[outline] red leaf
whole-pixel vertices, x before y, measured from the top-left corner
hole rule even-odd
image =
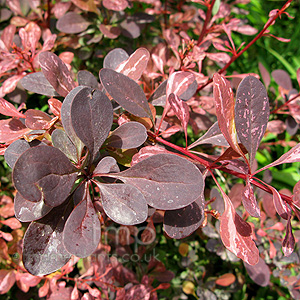
[[[51,117],[49,115],[42,111],[32,109],[30,109],[25,112],[26,117],[25,124],[27,128],[29,128],[33,130],[39,130],[48,129],[50,126]]]
[[[66,64],[71,64],[72,61],[74,57],[74,53],[73,52],[65,51],[66,52],[62,52],[59,56],[60,59]]]
[[[18,0],[6,0],[6,3],[9,8],[17,15],[23,16],[23,14],[21,10],[20,1]]]
[[[177,71],[179,72],[174,72],[169,78],[167,82],[166,93],[167,99],[171,93],[173,93],[178,96],[182,95],[195,80],[195,77],[193,73],[189,72]]]
[[[30,287],[34,287],[35,286],[41,281],[41,278],[30,274],[31,273],[17,273],[16,276],[17,283],[19,288],[24,292],[26,293],[28,292]]]
[[[26,126],[20,121],[16,119],[6,119],[4,120],[0,120],[0,143],[8,143],[20,138],[31,131],[30,129],[26,128]]]
[[[3,224],[10,227],[12,229],[17,229],[22,227],[22,224],[15,218],[11,218],[4,220],[0,221]]]
[[[230,273],[226,273],[221,276],[216,280],[216,284],[223,286],[228,286],[235,282],[236,278],[234,274]]]
[[[284,239],[282,243],[282,249],[285,256],[290,256],[292,253],[294,249],[295,245],[295,239],[292,231],[291,220],[291,216],[289,216],[286,227],[286,234]]]
[[[255,265],[259,259],[259,251],[251,237],[252,233],[252,229],[250,225],[241,218],[235,211],[231,201],[222,189],[221,190],[224,200],[225,209],[220,219],[220,235],[223,243],[226,248],[244,261],[251,265]]]
[[[25,73],[20,75],[15,75],[10,77],[3,82],[2,89],[3,93],[6,94],[10,93],[15,90],[16,87],[18,82],[26,75]]]
[[[0,97],[0,113],[6,115],[6,116],[10,116],[20,118],[25,118],[25,115],[19,112],[14,106],[14,105],[4,99]]]
[[[4,269],[0,270],[0,294],[6,294],[14,284],[15,282],[15,275],[16,271],[14,270],[7,270]]]
[[[48,294],[49,288],[49,282],[47,278],[44,284],[44,285],[39,288],[38,294],[40,298],[44,297]]]
[[[7,49],[4,50],[9,50],[11,46],[16,30],[16,26],[14,25],[9,25],[7,26],[6,26],[1,35],[1,39],[6,47]]]
[[[271,259],[273,259],[276,255],[277,250],[276,249],[272,241],[270,240],[269,239],[270,247],[270,251],[269,249],[270,253],[269,254]]]
[[[169,102],[176,115],[180,121],[183,127],[186,139],[186,147],[187,145],[187,127],[189,119],[189,106],[175,94],[173,93],[172,92],[168,98],[168,100]]]
[[[54,98],[50,98],[48,101],[48,102],[50,109],[54,115],[60,117],[60,113],[62,105],[62,102],[57,99]]]
[[[72,4],[72,2],[70,1],[66,2],[59,2],[54,5],[51,12],[53,13],[56,19],[60,19],[69,9]]]
[[[249,181],[247,181],[247,182],[242,195],[242,199],[245,210],[252,216],[258,218],[261,216],[260,210],[258,206],[257,201],[252,188]]]
[[[155,145],[156,146],[147,146],[142,148],[138,153],[134,155],[131,162],[131,166],[135,165],[136,164],[144,159],[156,154],[163,153],[171,153],[167,150],[159,146]]]

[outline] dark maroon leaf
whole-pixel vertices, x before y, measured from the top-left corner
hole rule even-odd
[[[130,168],[120,173],[114,174],[107,174],[111,177],[117,178],[128,184],[133,185],[141,191],[149,205],[159,209],[167,210],[174,209],[178,209],[187,206],[193,202],[203,193],[204,183],[202,175],[198,168],[194,164],[187,160],[176,155],[170,154],[158,154],[149,157],[141,161]]]
[[[113,157],[109,156],[102,158],[101,160],[96,167],[93,173],[95,177],[97,174],[114,173],[120,172],[117,162]]]
[[[127,17],[125,20],[120,23],[120,27],[122,28],[122,34],[126,37],[131,38],[129,39],[134,39],[140,36],[141,32],[141,29],[139,25],[135,22],[131,20]]]
[[[135,148],[140,146],[146,141],[147,137],[147,131],[145,127],[145,126],[140,123],[136,122],[127,122],[122,125],[112,132],[107,140],[106,145],[112,147],[124,149],[128,149]]]
[[[76,147],[71,140],[64,130],[59,129],[55,129],[52,134],[51,136],[52,142],[54,147],[58,148],[61,151],[70,159],[78,163],[80,156],[81,155],[77,153],[77,149]]]
[[[196,201],[183,208],[174,210],[167,210],[164,215],[164,230],[168,236],[172,237],[170,238],[180,239],[184,238],[188,236],[198,229],[203,222],[204,218],[204,205],[203,196],[200,196]]]
[[[33,141],[29,143],[26,141],[22,139],[19,139],[9,145],[5,152],[4,157],[7,164],[13,169],[15,163],[22,153],[31,147],[39,145],[42,142],[38,141]]]
[[[143,195],[139,189],[132,185],[128,184],[102,184],[98,182],[95,182],[100,190],[102,206],[107,216],[117,223],[125,225],[133,225],[138,224],[143,222],[147,219],[148,215],[148,207],[145,199]]]
[[[68,196],[72,188],[77,176],[76,169],[65,155],[59,150],[57,148],[44,145],[40,145],[29,149],[22,153],[22,154],[16,162],[13,171],[13,181],[16,188],[25,199],[34,202],[38,202],[43,199],[46,205],[52,206],[57,206],[64,202]]]
[[[134,115],[141,117],[150,117],[152,120],[152,114],[148,103],[146,97],[144,93],[138,84],[133,80],[122,74],[110,69],[102,69],[100,72],[100,78],[103,85],[106,90],[114,100],[126,110]]]
[[[201,144],[211,144],[219,146],[229,146],[229,145],[221,131],[219,126],[218,123],[219,122],[215,122],[207,131],[206,133],[193,143],[187,147],[189,149],[193,148]]]
[[[282,243],[282,249],[285,256],[290,256],[294,250],[295,244],[295,239],[292,230],[291,221],[291,217],[290,214],[286,225],[286,234]]]
[[[75,12],[68,12],[58,20],[56,24],[56,28],[60,31],[66,33],[72,34],[79,33],[87,29],[90,24],[90,22],[86,21],[81,15]]]
[[[242,194],[242,197],[243,205],[246,211],[252,216],[258,218],[260,217],[260,210],[255,196],[251,185],[249,181],[247,181],[246,185]]]
[[[39,54],[39,62],[43,73],[46,78],[53,87],[61,96],[66,97],[69,92],[76,86],[73,80],[70,72],[64,62],[57,56],[53,53],[49,52],[43,52]]]
[[[71,207],[67,202],[61,205],[52,209],[46,216],[41,219],[30,224],[24,236],[23,253],[23,262],[26,269],[32,274],[38,276],[46,275],[56,271],[68,262],[72,255],[66,251],[62,241],[63,231],[66,220],[71,211]]]
[[[82,86],[78,86],[70,92],[64,100],[64,101],[61,108],[61,118],[63,126],[65,130],[65,131],[73,143],[76,147],[79,158],[81,155],[81,153],[84,146],[83,144],[75,132],[72,124],[71,115],[71,108],[72,102],[76,95],[82,90],[86,88],[87,87]]]
[[[162,82],[153,93],[149,99],[149,102],[153,104],[155,106],[164,106],[166,102],[166,92],[167,80],[166,80]]]
[[[14,199],[14,207],[15,215],[18,220],[22,222],[29,222],[34,221],[40,219],[49,213],[52,208],[52,207],[46,205],[43,200],[36,202],[29,201],[24,198],[19,194],[21,193],[17,193]]]
[[[35,73],[31,73],[27,75],[20,80],[21,85],[27,90],[31,92],[48,96],[52,97],[53,96],[59,96],[59,95],[50,83],[42,72],[37,72]]]
[[[25,118],[25,123],[26,127],[31,129],[33,130],[37,130],[48,129],[50,125],[49,124],[52,119],[48,114],[39,110],[29,109],[25,112],[26,120]]]
[[[293,88],[292,83],[292,82],[289,75],[286,71],[278,69],[279,70],[274,70],[271,74],[277,84],[286,90],[290,90]]]
[[[6,143],[14,141],[22,137],[30,132],[30,128],[29,130],[19,119],[12,118],[14,119],[8,119],[0,120],[0,143]]]
[[[259,146],[261,140],[266,130],[270,112],[268,96],[265,87],[258,79],[253,76],[248,76],[243,79],[238,88],[236,97],[235,110],[235,124],[237,133],[241,142],[246,148],[249,154],[251,169],[253,164],[256,152]]]
[[[116,69],[122,62],[126,61],[129,57],[129,56],[126,51],[120,48],[116,48],[112,50],[105,56],[103,63],[103,67],[106,68],[116,70]]]
[[[84,70],[82,70],[77,73],[78,82],[79,86],[85,86],[90,87],[94,89],[98,89],[99,88],[99,84],[96,78],[93,74],[88,71]]]
[[[245,262],[244,263],[245,268],[246,268],[248,274],[253,281],[260,286],[266,287],[265,286],[269,285],[270,281],[270,274],[271,274],[270,270],[268,266],[265,262],[260,256],[257,264],[255,265],[251,265]]]
[[[258,173],[264,170],[269,168],[280,164],[287,163],[299,162],[300,160],[300,143],[299,143],[287,152],[283,154],[280,158],[266,166],[254,172],[253,175]]]
[[[89,150],[91,155],[91,158],[94,159],[98,153],[101,146],[107,137],[110,131],[113,119],[113,110],[111,102],[105,94],[98,90],[92,90],[91,88],[85,87],[76,94],[71,104],[71,118],[72,126],[76,134]]]
[[[88,185],[86,185],[85,190],[84,196],[79,204],[74,208],[66,222],[63,233],[63,242],[67,251],[72,254],[78,257],[86,257],[92,254],[96,249],[100,241],[101,235],[101,225],[97,214],[95,210],[90,196],[89,191]]]
[[[120,63],[116,69],[115,70],[115,71],[123,74],[136,81],[139,79],[146,68],[150,57],[150,54],[148,50],[144,48],[139,48],[125,61]]]
[[[287,132],[292,136],[296,134],[298,132],[299,126],[299,125],[294,118],[295,117],[288,115],[290,116],[287,116],[285,123]]]
[[[225,210],[220,219],[220,235],[223,243],[226,248],[244,261],[251,265],[257,264],[259,257],[259,251],[251,237],[252,230],[250,225],[245,221],[236,213],[232,203],[229,198],[221,188],[225,206]]]

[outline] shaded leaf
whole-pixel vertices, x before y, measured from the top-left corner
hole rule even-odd
[[[234,283],[236,279],[235,275],[231,273],[227,273],[222,275],[216,280],[215,284],[216,283],[217,284],[225,287],[230,285]]]
[[[64,130],[59,129],[55,129],[52,134],[51,137],[52,142],[54,147],[58,148],[61,151],[70,159],[78,163],[80,156],[81,155],[77,153],[77,149],[76,147],[71,140]]]
[[[76,134],[89,150],[93,160],[96,156],[100,148],[107,137],[110,131],[113,119],[113,109],[111,103],[105,94],[98,90],[92,90],[91,88],[85,87],[78,92],[74,97],[71,104],[71,118],[72,126]],[[81,104],[85,101],[84,105]]]
[[[114,147],[117,148],[126,149],[135,148],[140,146],[146,141],[147,137],[147,132],[145,126],[140,123],[136,122],[127,122],[122,125],[113,131],[110,135],[106,142],[106,146]]]
[[[228,195],[228,196],[231,200],[235,209],[241,204],[242,200],[242,196],[244,188],[244,185],[241,183],[237,183],[232,186]]]
[[[22,197],[20,193],[17,192],[17,193],[14,199],[14,209],[16,217],[19,221],[24,222],[29,222],[34,221],[40,219],[49,213],[52,208],[52,207],[46,205],[43,200],[36,202],[29,201]]]
[[[102,205],[105,212],[113,221],[119,224],[126,225],[133,225],[138,224],[143,222],[147,219],[148,215],[148,207],[145,199],[143,195],[139,189],[129,184],[102,184],[98,182],[95,182],[100,189],[101,199]]]
[[[134,21],[133,22],[132,18],[127,17],[127,18],[123,20],[120,24],[120,26],[122,29],[122,35],[131,39],[134,39],[140,36],[141,32],[141,26]]]
[[[49,274],[57,270],[67,263],[71,256],[66,250],[63,244],[63,229],[67,218],[71,211],[71,207],[67,202],[54,208],[43,218],[30,224],[24,236],[23,255],[23,263],[28,272],[34,275],[39,276]]]
[[[12,104],[6,100],[0,97],[0,113],[7,116],[10,116],[18,118],[24,118],[25,116],[25,115],[21,113],[15,108],[13,104]]]
[[[282,249],[285,257],[286,256],[290,256],[294,250],[295,244],[295,239],[292,230],[291,221],[291,217],[289,214],[288,220],[286,226],[286,234],[282,243]]]
[[[8,143],[13,141],[22,137],[31,131],[31,130],[26,127],[20,120],[16,119],[3,119],[5,120],[0,120],[0,143]]]
[[[24,152],[15,163],[13,171],[13,182],[16,188],[25,199],[34,202],[38,202],[43,199],[46,205],[53,206],[58,206],[67,198],[75,181],[77,176],[76,169],[65,155],[59,150],[57,148],[44,145],[40,145],[29,149]]]
[[[59,95],[54,88],[46,78],[44,74],[41,72],[34,72],[36,73],[31,73],[27,75],[20,80],[21,85],[27,90],[31,92],[48,96],[52,97],[53,96],[59,96]]]
[[[170,154],[158,154],[149,157],[141,161],[125,171],[115,174],[109,174],[110,177],[117,178],[128,184],[133,185],[141,191],[149,205],[156,208],[165,210],[182,208],[192,203],[203,193],[204,185],[202,174],[194,164],[187,160],[176,155]]]
[[[56,23],[56,27],[59,31],[70,34],[74,34],[79,33],[87,29],[90,24],[90,22],[86,21],[81,15],[75,12],[68,12],[60,18]]]
[[[249,154],[251,168],[253,168],[253,163],[255,159],[255,155],[261,140],[266,130],[270,112],[268,96],[265,88],[259,80],[253,76],[248,76],[243,79],[238,88],[236,97],[235,110],[235,124],[238,136],[241,142],[246,148]]]
[[[296,134],[298,132],[299,126],[299,125],[293,116],[290,115],[286,117],[285,123],[287,132],[292,136]]]
[[[166,88],[168,80],[165,80],[158,86],[151,96],[150,95],[149,102],[151,103],[155,106],[164,106],[166,102]]]
[[[293,88],[292,83],[292,82],[289,75],[286,71],[278,69],[279,70],[274,70],[271,74],[276,83],[283,88],[288,91],[289,91]]]
[[[109,173],[113,173],[120,172],[117,162],[113,157],[109,156],[107,156],[100,160],[100,161],[97,165],[93,173],[94,176],[97,176],[97,174]]]
[[[244,261],[251,265],[257,264],[259,257],[259,251],[251,237],[252,231],[251,226],[238,215],[235,211],[231,201],[221,188],[222,195],[224,200],[225,209],[220,219],[220,235],[223,243],[226,248]]]
[[[196,201],[183,208],[174,210],[167,210],[164,215],[164,222],[163,227],[166,234],[172,238],[179,239],[185,238],[191,234],[198,229],[203,222],[204,218],[204,200],[202,195]]]
[[[116,26],[100,24],[99,27],[100,30],[103,35],[108,38],[112,39],[116,39],[121,33],[121,32],[120,28]]]
[[[263,81],[265,85],[265,86],[267,90],[269,86],[271,81],[271,78],[269,73],[263,65],[263,64],[259,62],[259,70],[261,74]]]
[[[134,115],[141,117],[148,117],[152,118],[152,114],[145,95],[139,85],[133,80],[122,74],[110,69],[102,69],[100,72],[100,78],[103,85],[106,90],[114,100],[126,110]]]
[[[85,86],[90,87],[94,89],[98,89],[99,88],[99,84],[95,76],[90,72],[85,70],[82,70],[77,73],[78,83],[81,86]]]
[[[53,53],[49,52],[43,52],[39,54],[39,62],[43,73],[46,78],[58,93],[60,96],[66,97],[69,92],[76,86],[73,80],[70,72],[64,62],[57,56]]]
[[[67,251],[72,254],[78,257],[86,257],[92,254],[96,249],[100,241],[101,235],[101,225],[97,214],[92,203],[87,183],[85,187],[85,192],[83,197],[78,205],[74,208],[66,222],[63,232],[63,243]]]
[[[261,216],[259,207],[255,196],[251,185],[249,181],[248,180],[242,194],[242,199],[243,205],[246,211],[252,216],[258,218]]]
[[[255,265],[251,265],[245,262],[244,263],[245,268],[246,268],[248,274],[253,281],[260,286],[266,287],[265,286],[269,285],[270,281],[270,274],[271,274],[270,270],[268,266],[265,262],[260,256],[257,264]]]
[[[5,152],[4,157],[5,160],[9,167],[13,168],[16,161],[22,153],[26,150],[30,148],[30,144],[26,141],[22,139],[19,139],[9,145]]]
[[[105,57],[103,63],[103,67],[106,68],[116,70],[116,69],[122,62],[126,61],[129,57],[129,56],[126,51],[120,48],[116,48],[112,50],[108,52],[108,53]]]

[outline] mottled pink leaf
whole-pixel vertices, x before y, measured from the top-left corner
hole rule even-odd
[[[282,243],[282,249],[285,257],[286,256],[290,256],[292,253],[294,249],[295,245],[295,239],[292,230],[291,221],[291,217],[289,214],[288,220],[286,226],[286,234]]]
[[[49,291],[49,280],[46,279],[43,285],[43,286],[40,287],[38,293],[38,294],[40,298],[47,296],[47,295]]]
[[[227,53],[206,53],[206,56],[210,59],[219,63],[225,64],[229,62],[231,58]]]
[[[286,71],[278,69],[279,70],[274,70],[271,74],[277,84],[286,90],[290,91],[293,88],[292,83],[292,82],[289,75]]]
[[[25,293],[27,293],[28,292],[30,287],[34,287],[38,285],[42,278],[37,276],[32,275],[29,273],[22,273],[18,272],[16,275],[16,279],[18,282],[18,287]]]
[[[175,93],[174,94],[179,96],[185,92],[191,84],[195,81],[195,77],[193,73],[189,72],[178,71],[171,74],[171,75],[168,79],[167,83],[166,92],[167,100],[171,93]]]
[[[259,251],[251,237],[252,233],[252,229],[250,225],[239,216],[235,211],[232,202],[222,189],[221,190],[224,201],[225,209],[220,219],[220,235],[224,245],[226,248],[247,263],[251,265],[257,264],[259,260]]]
[[[245,77],[240,84],[237,91],[235,107],[235,122],[236,130],[241,142],[246,148],[250,157],[250,164],[253,172],[253,165],[255,158],[256,152],[259,146],[261,140],[266,130],[270,112],[269,105],[268,96],[265,88],[259,80],[253,76]]]
[[[18,0],[6,0],[6,3],[9,8],[17,15],[23,16],[22,9],[21,11],[20,1]]]
[[[103,2],[102,3],[105,8],[116,11],[122,11],[126,8],[128,7],[128,1],[126,0],[103,0]]]
[[[43,52],[39,54],[39,60],[41,67],[43,73],[46,78],[54,88],[61,96],[66,97],[69,92],[76,86],[71,74],[64,62],[57,56],[53,53],[49,52]]]
[[[14,25],[7,25],[2,32],[1,36],[1,40],[2,40],[4,44],[7,49],[5,50],[9,50],[11,46],[16,30],[16,26]]]
[[[187,129],[189,118],[189,106],[175,94],[173,93],[171,93],[168,98],[169,103],[171,107],[180,121],[184,130],[186,141],[186,147],[187,145]]]
[[[14,270],[7,270],[3,269],[1,270],[0,271],[0,294],[6,294],[11,288],[14,285],[15,281],[15,277],[16,271]]]
[[[142,148],[138,153],[134,155],[131,162],[131,166],[135,165],[136,164],[144,159],[154,155],[156,154],[165,153],[170,153],[169,151],[164,148],[157,145],[153,145],[155,146],[147,146]]]
[[[90,22],[86,21],[81,15],[75,12],[68,12],[59,19],[56,24],[56,27],[59,31],[70,34],[74,34],[79,33],[87,29],[90,24]]]
[[[19,112],[14,106],[14,105],[4,99],[0,97],[0,113],[4,115],[9,116],[20,118],[25,118],[25,115]]]
[[[35,54],[38,43],[41,37],[41,30],[39,26],[34,22],[29,22],[24,29],[25,29],[26,33],[26,40],[27,44],[25,46],[25,40],[23,44],[23,40],[21,34],[21,29],[19,33],[19,34],[22,40],[23,45],[27,48],[31,50],[32,55],[34,55]]]
[[[70,1],[66,2],[62,2],[54,3],[56,4],[52,7],[52,11],[51,11],[54,15],[56,19],[60,19],[69,9],[72,4],[72,2]]]
[[[246,269],[248,274],[253,281],[260,286],[266,287],[265,286],[269,285],[270,281],[270,277],[271,273],[270,269],[263,259],[260,256],[257,264],[253,266],[254,265],[250,265],[245,262],[244,261],[244,265]]]
[[[20,138],[31,131],[31,130],[26,127],[20,120],[16,119],[6,119],[4,120],[0,120],[0,143],[8,143]]]
[[[3,93],[6,94],[10,93],[14,91],[17,85],[17,83],[27,74],[23,73],[25,74],[15,75],[10,77],[3,82],[2,89]]]

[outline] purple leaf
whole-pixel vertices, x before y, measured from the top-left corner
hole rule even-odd
[[[271,272],[270,269],[263,259],[260,256],[257,264],[255,265],[251,265],[245,262],[244,261],[244,265],[246,269],[248,274],[253,281],[260,286],[264,287],[270,284],[270,276]]]
[[[114,70],[116,71],[123,74],[136,81],[139,79],[146,68],[150,57],[150,54],[148,50],[144,48],[138,48],[128,59],[120,63],[116,69]]]
[[[282,70],[278,69],[280,70],[274,70],[271,74],[277,84],[286,90],[290,91],[293,88],[292,83],[292,82],[289,75],[286,71]]]
[[[251,265],[257,264],[259,260],[259,251],[251,237],[252,231],[251,226],[245,221],[236,213],[232,203],[229,198],[221,188],[224,201],[225,209],[220,219],[220,235],[223,243],[226,248],[244,261]]]
[[[269,73],[263,65],[263,64],[259,62],[259,70],[261,74],[263,81],[265,85],[265,86],[267,90],[269,86],[271,81],[271,78]]]
[[[300,161],[300,143],[299,143],[287,152],[283,154],[280,158],[266,166],[254,172],[252,175],[254,175],[258,173],[271,167],[285,163],[289,163],[298,162]]]
[[[135,148],[140,146],[146,141],[147,137],[147,131],[145,127],[145,126],[140,123],[136,122],[127,122],[122,125],[113,131],[110,135],[106,142],[106,146],[107,146],[124,149],[128,149]]]
[[[292,231],[291,220],[291,216],[289,215],[286,227],[286,234],[282,243],[282,249],[285,257],[286,256],[290,256],[294,250],[295,244],[295,239]]]
[[[140,36],[141,32],[141,26],[131,19],[132,18],[127,17],[127,18],[123,20],[120,24],[120,26],[122,30],[122,35],[131,39],[134,39]]]
[[[259,209],[257,201],[250,183],[251,182],[247,181],[246,185],[242,194],[242,197],[243,205],[245,209],[250,215],[254,217],[259,218],[261,214],[260,213],[260,209]]]
[[[176,155],[170,154],[158,154],[149,157],[141,161],[125,171],[115,174],[106,174],[112,177],[122,180],[123,182],[134,186],[141,191],[149,205],[156,208],[165,210],[182,208],[192,203],[203,193],[204,183],[202,175],[198,168],[194,164],[187,160]]]
[[[108,217],[112,219],[116,223],[124,225],[133,225],[138,224],[143,222],[147,219],[148,215],[148,207],[145,199],[143,195],[139,189],[134,186],[130,184],[102,184],[95,181],[100,190],[101,198],[102,205],[104,210]]]
[[[85,86],[90,87],[94,89],[98,89],[99,88],[99,84],[96,78],[93,74],[88,71],[84,70],[82,70],[77,73],[78,82],[79,86]]]
[[[52,208],[52,207],[46,205],[43,200],[36,202],[29,201],[22,197],[20,193],[17,192],[17,193],[14,199],[14,207],[15,215],[18,220],[22,222],[29,222],[34,221],[40,219],[49,213]]]
[[[189,106],[176,95],[177,94],[171,93],[169,96],[168,100],[171,107],[175,113],[177,117],[180,121],[184,130],[186,141],[186,147],[187,145],[187,127],[190,115],[189,114]]]
[[[113,119],[113,110],[111,102],[105,94],[98,90],[92,90],[91,88],[85,87],[78,92],[74,97],[71,104],[71,118],[72,126],[76,134],[79,138],[86,146],[89,150],[93,160],[99,152],[100,148],[107,137],[110,131]]]
[[[107,156],[100,160],[93,173],[94,176],[97,176],[97,174],[110,173],[115,173],[120,172],[117,162],[113,157],[109,156]]]
[[[65,155],[59,150],[57,148],[44,145],[40,145],[29,149],[24,152],[15,163],[12,176],[15,187],[25,199],[34,202],[38,202],[43,199],[46,205],[54,207],[63,203],[68,196],[72,188],[77,176],[76,169]]]
[[[90,22],[86,21],[82,16],[75,12],[68,12],[64,15],[57,21],[56,26],[57,29],[62,32],[72,34],[79,33],[87,29],[90,24]]]
[[[89,189],[86,183],[85,191],[84,195],[79,204],[74,208],[66,222],[63,232],[63,242],[65,247],[68,252],[78,257],[86,257],[92,254],[96,250],[101,238],[101,225],[97,214],[95,210],[89,193]]]
[[[103,67],[106,68],[116,70],[116,69],[122,62],[126,61],[129,57],[129,56],[126,51],[120,48],[116,48],[112,50],[108,52],[108,53],[105,57],[103,63]]]
[[[21,85],[27,90],[34,93],[45,95],[51,97],[55,96],[59,96],[59,95],[54,88],[46,78],[44,74],[41,72],[37,72],[35,73],[31,73],[27,75],[20,80]]]
[[[44,75],[49,82],[58,93],[60,96],[66,97],[69,92],[76,86],[74,80],[73,80],[70,72],[64,62],[57,56],[53,53],[49,52],[43,52],[39,54],[39,60],[42,71]]]
[[[114,100],[126,110],[136,116],[141,117],[148,117],[153,118],[150,108],[145,95],[141,88],[135,81],[122,74],[110,69],[102,69],[99,76],[103,85],[106,90]]]
[[[211,144],[219,146],[229,146],[229,145],[221,131],[219,126],[218,122],[215,122],[207,131],[207,132],[192,144],[188,146],[188,149],[190,149],[202,144]]]
[[[168,80],[165,80],[158,86],[149,99],[149,102],[153,104],[155,106],[164,106],[166,103],[166,88]]]
[[[167,210],[164,215],[164,224],[163,226],[164,230],[169,237],[177,239],[181,239],[188,236],[198,229],[203,222],[204,218],[204,205],[203,196],[201,195],[196,201],[183,208],[174,210]]]
[[[59,129],[55,129],[52,134],[51,137],[52,142],[54,147],[57,148],[65,154],[68,158],[77,163],[78,163],[80,156],[81,155],[77,153],[77,149],[76,147],[71,140],[64,130]]]
[[[293,116],[290,115],[286,117],[285,123],[287,132],[292,136],[296,134],[297,133],[299,128],[299,124],[298,124]]]
[[[255,159],[255,155],[261,140],[266,130],[270,112],[269,105],[268,96],[264,86],[258,79],[253,76],[248,76],[243,79],[238,88],[237,93],[235,107],[235,118],[236,130],[241,142],[245,147],[249,154],[251,168],[253,168],[253,163]]]
[[[57,270],[67,263],[71,256],[66,250],[62,241],[63,229],[67,218],[70,213],[71,209],[67,202],[54,208],[43,218],[30,224],[24,236],[23,253],[23,260],[24,266],[32,275],[41,276],[49,274]]]

